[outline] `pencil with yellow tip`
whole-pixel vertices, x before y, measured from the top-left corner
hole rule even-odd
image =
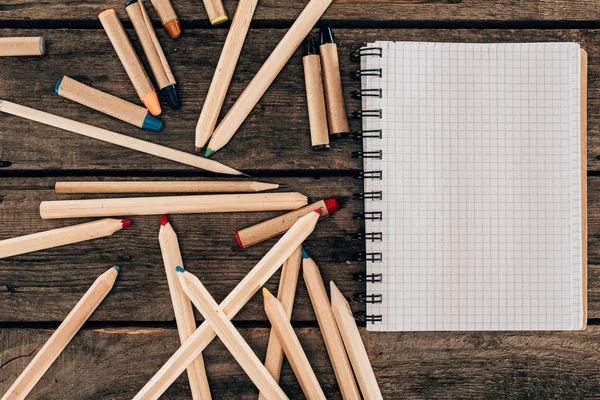
[[[29,393],[83,325],[111,290],[117,277],[120,267],[114,266],[99,276],[36,355],[4,395],[1,400],[21,400],[26,398]]]
[[[325,396],[312,368],[290,322],[286,311],[281,303],[265,288],[263,288],[264,305],[265,311],[275,333],[295,374],[304,394],[308,400],[326,400]]]
[[[157,94],[144,69],[130,41],[129,40],[118,16],[114,9],[108,9],[99,14],[100,21],[107,34],[111,43],[136,91],[142,102],[150,112],[154,116],[160,115],[162,111]]]
[[[181,29],[179,20],[177,15],[170,1],[171,0],[150,0],[163,26],[169,35],[173,39],[177,39],[181,34]]]

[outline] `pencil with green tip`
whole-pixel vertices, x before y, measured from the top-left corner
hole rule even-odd
[[[120,268],[118,266],[114,266],[99,276],[52,335],[35,356],[18,378],[4,395],[1,400],[21,400],[25,398],[44,374],[99,305],[110,291],[114,284]]]

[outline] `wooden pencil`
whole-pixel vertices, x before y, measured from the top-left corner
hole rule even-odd
[[[338,330],[323,281],[318,267],[314,261],[310,258],[306,252],[302,249],[303,257],[302,268],[303,276],[309,295],[325,344],[342,396],[345,400],[352,399],[361,399],[353,373],[342,339]]]
[[[127,148],[173,161],[203,169],[216,173],[234,175],[243,175],[241,172],[217,162],[163,146],[93,126],[55,115],[0,99],[0,111],[78,134]]]
[[[255,106],[315,24],[333,0],[311,0],[268,58],[215,130],[205,152],[208,157],[228,143]]]
[[[81,224],[64,227],[8,239],[0,241],[0,259],[16,255],[28,253],[75,243],[112,235],[114,233],[131,224],[131,219],[118,220],[118,219],[105,218],[103,219]]]
[[[56,182],[55,187],[55,193],[69,193],[73,194],[78,193],[249,193],[273,190],[283,186],[278,184],[252,181],[103,181],[99,182],[89,181],[81,182]]]
[[[37,56],[44,55],[46,50],[46,45],[43,37],[5,37],[0,39],[0,57],[7,56]]]
[[[99,276],[36,355],[4,395],[1,400],[20,400],[25,398],[87,320],[110,291],[113,286],[119,271],[119,267],[115,266]]]
[[[196,127],[195,142],[195,151],[199,152],[206,144],[213,132],[239,58],[258,0],[240,0],[237,7],[236,11],[219,59]]]
[[[168,284],[176,322],[180,340],[182,344],[192,335],[196,328],[195,318],[191,302],[183,290],[175,271],[175,266],[183,266],[183,263],[177,236],[166,215],[161,216],[161,225],[159,233],[159,241]],[[187,368],[188,379],[193,400],[207,400],[212,398],[202,355],[199,355]]]
[[[170,1],[171,0],[150,0],[164,28],[168,33],[172,39],[177,39],[181,34],[181,29],[179,20],[177,15]]]
[[[295,374],[304,394],[308,400],[325,400],[325,396],[311,366],[290,322],[288,314],[281,303],[265,288],[263,288],[264,304],[265,311],[272,326],[272,330],[276,335]]]
[[[335,320],[340,333],[361,391],[364,398],[376,400],[383,398],[360,334],[355,322],[351,309],[347,301],[335,284],[331,280],[330,285],[331,305]]]
[[[237,212],[279,210],[288,210],[301,207],[307,203],[307,197],[299,193],[291,192],[289,193],[266,193],[181,196],[119,198],[51,201],[41,201],[40,206],[40,216],[45,219],[62,218],[72,218],[102,216],[179,214],[198,213]]]
[[[286,399],[288,398],[266,369],[253,351],[235,327],[198,278],[179,266],[176,268],[178,277],[183,289],[193,303],[210,325],[221,341],[231,353],[254,383],[264,394],[267,399]]]
[[[220,308],[228,318],[232,319],[250,299],[282,265],[310,234],[314,229],[318,220],[320,209],[300,219],[294,225],[267,253],[222,302]],[[205,320],[192,335],[173,355],[136,395],[133,400],[157,400],[214,338],[216,334]]]
[[[291,318],[301,263],[301,249],[299,246],[290,257],[284,263],[281,273],[277,298],[282,305],[289,320]],[[265,367],[277,382],[279,382],[284,356],[284,352],[275,332],[271,329],[265,359]],[[259,396],[259,400],[264,400],[262,393]]]

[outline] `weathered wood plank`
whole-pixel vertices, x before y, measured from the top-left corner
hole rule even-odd
[[[377,333],[361,332],[384,398],[486,398],[598,398],[598,368],[600,349],[600,329],[594,325],[583,332],[565,333]],[[83,330],[79,333],[34,389],[31,398],[58,399],[130,399],[177,349],[178,339],[175,329],[135,328]],[[214,399],[255,399],[257,393],[252,383],[220,342],[216,339],[203,353]],[[21,329],[2,329],[0,333],[0,392],[5,392],[51,333],[47,330]],[[301,328],[296,331],[328,399],[340,399],[339,392],[318,328]],[[267,328],[247,328],[240,331],[260,358],[264,357],[268,336]],[[294,399],[303,397],[297,382],[286,361],[281,382],[283,390]],[[169,399],[189,399],[189,390],[186,377],[180,377],[164,395]]]
[[[0,261],[0,321],[57,321],[63,319],[94,279],[110,265],[121,265],[121,273],[113,290],[92,319],[98,321],[170,321],[174,319],[158,241],[159,216],[133,217],[133,225],[109,237],[63,247],[8,258]],[[188,269],[198,275],[218,301],[222,300],[273,245],[276,238],[243,250],[238,247],[233,234],[237,230],[280,214],[279,212],[173,215],[170,219],[179,237],[184,261]],[[353,273],[364,271],[364,262],[354,261],[355,253],[364,249],[364,243],[353,238],[352,234],[359,230],[361,222],[353,219],[353,213],[362,210],[362,202],[351,198],[353,193],[359,190],[359,181],[352,178],[289,178],[275,180],[316,199],[334,196],[348,199],[346,205],[333,215],[320,221],[315,231],[305,243],[306,248],[320,265],[325,279],[333,279],[347,296],[364,289],[363,285],[350,279]],[[6,179],[1,191],[0,215],[1,239],[83,222],[79,219],[57,220],[40,220],[38,208],[40,200],[75,198],[71,196],[54,194],[52,188],[55,180],[49,178]],[[295,320],[314,321],[314,316],[304,284],[300,283],[294,316]],[[237,319],[266,321],[260,296],[255,296],[251,302],[239,315]],[[269,288],[275,290],[279,281],[278,274],[269,282]],[[356,310],[363,309],[361,304],[353,302]]]
[[[158,31],[175,74],[180,81],[183,107],[180,111],[165,109],[163,118],[167,128],[161,133],[145,132],[56,96],[52,89],[59,77],[65,74],[131,101],[139,102],[103,30],[7,30],[0,31],[0,35],[45,35],[48,40],[48,56],[35,58],[0,58],[0,90],[7,99],[134,136],[187,151],[192,149],[195,124],[225,36],[225,30],[188,30],[185,36],[176,41],[168,39],[163,31]],[[348,138],[336,141],[331,152],[312,152],[310,144],[300,51],[299,49],[229,145],[215,155],[215,159],[236,168],[248,171],[276,171],[293,170],[299,173],[317,170],[346,170],[356,172],[361,168],[360,160],[350,158],[350,152],[360,149],[360,144]],[[56,171],[144,171],[199,171],[181,165],[10,116],[1,116],[0,121],[0,159],[14,163],[11,167],[0,169],[0,174],[15,171],[51,170]],[[358,107],[358,101],[350,98],[349,91],[358,88],[358,82],[350,79],[348,74],[358,66],[348,60],[349,53],[363,42],[378,40],[417,40],[485,42],[512,41],[578,41],[589,53],[589,98],[588,169],[600,170],[600,32],[596,30],[366,30],[337,29],[348,112]],[[284,33],[282,29],[261,29],[250,31],[224,110],[228,110]],[[354,128],[358,128],[358,121],[353,121]]]
[[[363,24],[371,22],[403,23],[434,22],[500,22],[595,21],[600,18],[597,3],[592,0],[579,1],[576,6],[565,0],[536,0],[520,1],[502,0],[491,2],[483,0],[364,0],[357,1],[344,0],[336,0],[323,17],[323,22]],[[29,24],[33,21],[82,22],[97,22],[97,15],[106,8],[115,8],[120,11],[124,8],[123,3],[117,0],[94,0],[82,3],[53,0],[41,3],[33,0],[6,0],[0,7],[0,18],[6,21],[25,21]],[[262,22],[290,22],[294,20],[307,2],[264,0],[258,5],[254,20]],[[174,0],[173,4],[181,20],[187,23],[208,23],[202,3],[194,0]],[[233,14],[237,1],[225,0],[223,4],[231,17]]]

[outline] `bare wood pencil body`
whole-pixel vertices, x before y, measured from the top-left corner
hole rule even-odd
[[[76,200],[44,201],[40,203],[40,216],[45,219],[60,218],[71,218],[101,216],[134,215],[151,215],[174,214],[259,211],[274,210],[288,210],[301,207],[307,203],[307,198],[301,193],[286,193],[205,195],[120,198]]]
[[[298,220],[296,224],[278,241],[223,301],[219,306],[228,318],[233,318],[237,313],[291,255],[295,251],[314,229],[318,220],[318,209],[316,211]],[[194,333],[173,355],[136,395],[133,400],[157,400],[185,369],[203,350],[215,337],[215,333],[206,321],[198,327]]]
[[[118,267],[113,267],[98,277],[56,330],[1,399],[3,400],[20,400],[25,398],[56,359],[109,292],[113,286],[119,270]]]
[[[159,233],[159,241],[172,302],[180,340],[182,344],[192,335],[196,328],[195,318],[191,302],[183,290],[175,271],[175,267],[179,266],[183,267],[183,263],[180,250],[177,236],[167,217],[162,215],[161,220],[161,227]],[[202,355],[200,355],[187,367],[187,373],[193,400],[207,400],[212,398]]]
[[[71,100],[88,107],[138,127],[157,131],[162,129],[162,122],[151,115],[147,109],[102,91],[96,89],[79,82],[67,76],[63,76],[58,82],[55,88],[55,92],[60,96]]]
[[[101,220],[75,225],[65,227],[8,239],[0,241],[0,259],[20,254],[28,253],[44,249],[52,248],[102,237],[109,236],[127,226],[132,222],[129,220],[123,220],[106,218]]]
[[[332,280],[330,283],[331,303],[332,310],[357,380],[363,396],[366,399],[378,400],[383,398],[360,334],[355,322],[351,309],[347,301]]]
[[[46,50],[46,45],[43,37],[6,37],[4,38],[0,38],[0,57],[5,56],[37,56],[44,55]]]
[[[339,204],[335,198],[319,201],[293,211],[271,219],[241,230],[235,233],[238,244],[241,248],[245,248],[273,237],[278,235],[284,232],[288,229],[301,217],[311,212],[315,209],[321,209],[321,217],[325,217],[339,209]]]
[[[321,44],[319,48],[321,59],[324,86],[328,120],[330,133],[337,136],[347,134],[350,130],[344,102],[337,46],[331,28],[322,28],[321,33]]]
[[[310,129],[311,143],[314,150],[323,150],[329,148],[329,134],[323,84],[320,56],[316,52],[313,36],[309,36],[307,39],[306,51],[307,55],[303,57],[303,67]]]
[[[275,333],[296,376],[304,394],[308,400],[325,400],[325,396],[310,364],[306,356],[290,322],[288,314],[281,303],[265,288],[263,288],[264,304],[265,311],[272,326],[271,331]]]
[[[240,0],[237,7],[236,11],[219,59],[196,127],[195,150],[200,151],[206,144],[213,132],[239,58],[258,0]],[[212,0],[204,0],[209,2]]]
[[[283,307],[288,319],[291,318],[301,263],[301,248],[298,247],[291,256],[287,259],[282,268],[277,298]],[[265,367],[277,382],[279,382],[284,356],[284,352],[275,332],[271,329],[265,359]],[[264,400],[262,393],[259,396],[259,400]]]
[[[223,343],[253,382],[265,395],[266,399],[287,399],[287,397],[277,383],[262,364],[256,355],[235,327],[197,277],[179,267],[177,275],[185,292],[204,317],[209,323],[214,331]]]
[[[228,143],[277,76],[303,40],[333,0],[311,0],[254,77],[240,96],[215,131],[208,145],[207,155],[218,150]]]
[[[248,181],[132,181],[107,181],[97,182],[91,181],[89,182],[56,182],[55,187],[55,193],[169,193],[251,193],[277,189],[281,185],[269,183]]]
[[[242,173],[234,169],[217,162],[163,146],[107,130],[79,122],[0,99],[0,111],[82,135],[95,139],[110,143],[148,154],[217,173],[233,175],[242,175]]]
[[[324,284],[318,267],[313,260],[309,258],[307,254],[303,251],[303,261],[302,266],[303,276],[309,295],[326,347],[342,396],[345,400],[354,399],[359,400],[361,399],[351,366],[341,337],[337,327]]]
[[[152,114],[156,116],[160,114],[161,110],[157,95],[131,43],[128,38],[117,14],[114,9],[108,9],[99,14],[100,21],[127,74],[133,85],[140,99]]]
[[[173,40],[179,37],[181,33],[180,23],[177,15],[170,1],[171,0],[151,0],[153,6],[162,24],[165,29]]]

